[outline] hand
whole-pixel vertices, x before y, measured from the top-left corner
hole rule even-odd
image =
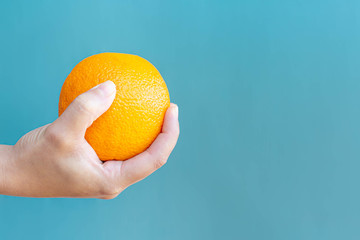
[[[109,108],[115,97],[115,85],[110,81],[101,84],[76,98],[59,118],[52,123],[32,131],[24,136],[13,146],[0,148],[0,159],[2,150],[6,152],[6,158],[0,161],[0,183],[0,194],[17,196],[36,197],[83,197],[109,199],[114,198],[126,188],[134,183],[143,179],[165,164],[177,141],[179,133],[178,110],[176,104],[171,104],[165,115],[162,131],[153,143],[145,152],[125,161],[107,161],[103,163],[97,156],[95,152],[84,138],[86,129],[101,115]]]

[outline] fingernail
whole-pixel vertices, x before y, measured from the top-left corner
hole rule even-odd
[[[104,96],[107,97],[113,95],[116,90],[116,86],[115,85],[112,81],[109,80],[95,87],[96,88],[101,91]]]
[[[171,106],[172,110],[174,113],[176,117],[177,118],[178,118],[179,110],[177,105],[172,103]]]

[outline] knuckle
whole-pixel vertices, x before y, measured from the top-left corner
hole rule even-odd
[[[177,138],[180,134],[180,130],[178,126],[175,130],[174,128],[174,134]]]
[[[178,123],[176,130],[177,135],[179,136],[180,134],[180,127]]]
[[[107,200],[111,200],[117,197],[119,195],[108,195],[100,197],[100,199]]]
[[[98,195],[102,196],[103,199],[112,199],[119,195],[122,190],[121,189],[117,187],[109,181],[106,181],[102,183],[99,190],[100,194]]]
[[[156,169],[160,168],[164,165],[166,164],[168,157],[165,155],[161,155],[156,159],[155,163],[155,167]]]
[[[47,141],[53,144],[57,147],[66,147],[70,146],[70,144],[67,138],[64,134],[64,132],[52,126],[50,126],[46,129],[45,134]]]
[[[76,98],[74,102],[76,106],[78,111],[89,115],[92,115],[95,110],[96,110],[96,106],[93,101],[90,101],[86,95],[82,94]]]

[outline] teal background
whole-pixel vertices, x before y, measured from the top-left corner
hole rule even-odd
[[[360,239],[360,106],[360,2],[353,0],[307,0],[179,1],[84,1],[18,1],[2,0],[0,4],[0,143],[13,145],[26,132],[55,120],[60,89],[66,76],[79,61],[90,55],[106,51],[133,53],[147,58],[159,69],[167,83],[172,101],[180,106],[181,137],[166,166],[145,180],[129,188],[114,200],[72,199],[37,199],[0,196],[0,239],[244,239],[249,240]]]

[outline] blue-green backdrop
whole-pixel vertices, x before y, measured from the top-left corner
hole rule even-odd
[[[360,2],[356,0],[252,0],[232,1],[212,0],[160,1],[116,0],[88,1],[21,1],[1,0],[0,8],[0,143],[13,144],[26,132],[55,120],[60,89],[66,76],[79,61],[92,54],[108,51],[138,54],[148,59],[159,69],[167,83],[172,101],[180,106],[181,138],[167,165],[147,179],[129,188],[114,200],[70,199],[37,199],[0,196],[0,239],[182,239],[311,240],[360,239],[360,33]]]

